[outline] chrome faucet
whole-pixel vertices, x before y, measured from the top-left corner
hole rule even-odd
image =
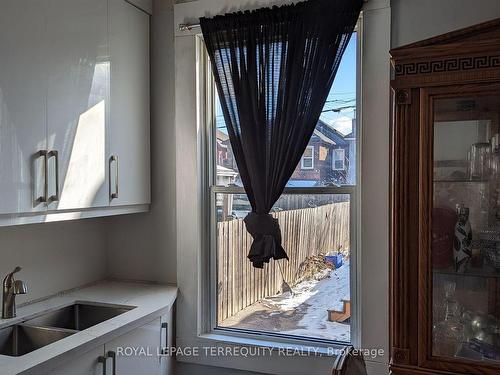
[[[20,271],[21,267],[17,266],[14,270],[5,277],[3,281],[3,288],[2,311],[2,319],[7,319],[12,318],[16,316],[15,300],[15,296],[19,294],[26,294],[28,291],[27,285],[23,281],[14,279],[14,274]]]

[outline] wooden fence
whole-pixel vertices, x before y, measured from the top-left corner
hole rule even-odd
[[[271,260],[270,264],[265,264],[264,269],[254,269],[247,257],[252,238],[247,232],[243,220],[237,220],[218,222],[218,234],[217,238],[218,254],[218,323],[232,316],[246,307],[265,297],[277,294],[281,289],[283,280],[277,262]],[[297,271],[304,260],[313,255],[339,250],[346,254],[349,252],[350,226],[350,210],[348,201],[324,205],[319,207],[284,211],[272,214],[279,220],[282,233],[283,245],[290,259],[289,261],[280,261],[285,278],[288,283],[293,284],[300,276]]]

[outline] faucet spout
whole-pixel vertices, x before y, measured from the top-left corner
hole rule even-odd
[[[13,286],[13,293],[14,295],[23,294],[27,294],[28,290],[28,288],[25,282],[20,280],[15,280]]]
[[[14,279],[14,274],[20,271],[21,267],[17,266],[14,270],[5,277],[3,281],[3,288],[2,311],[2,319],[7,319],[12,318],[16,316],[15,300],[15,296],[19,294],[26,294],[28,291],[27,285],[23,281]]]

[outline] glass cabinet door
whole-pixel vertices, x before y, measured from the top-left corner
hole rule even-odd
[[[468,97],[437,98],[433,102],[433,185],[431,243],[432,291],[432,356],[500,363],[500,144],[499,133],[500,95],[472,95]]]

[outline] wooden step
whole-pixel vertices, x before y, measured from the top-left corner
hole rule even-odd
[[[351,304],[350,300],[342,300],[343,304],[343,310],[339,311],[331,309],[328,310],[328,320],[334,322],[343,322],[350,318],[351,314]]]

